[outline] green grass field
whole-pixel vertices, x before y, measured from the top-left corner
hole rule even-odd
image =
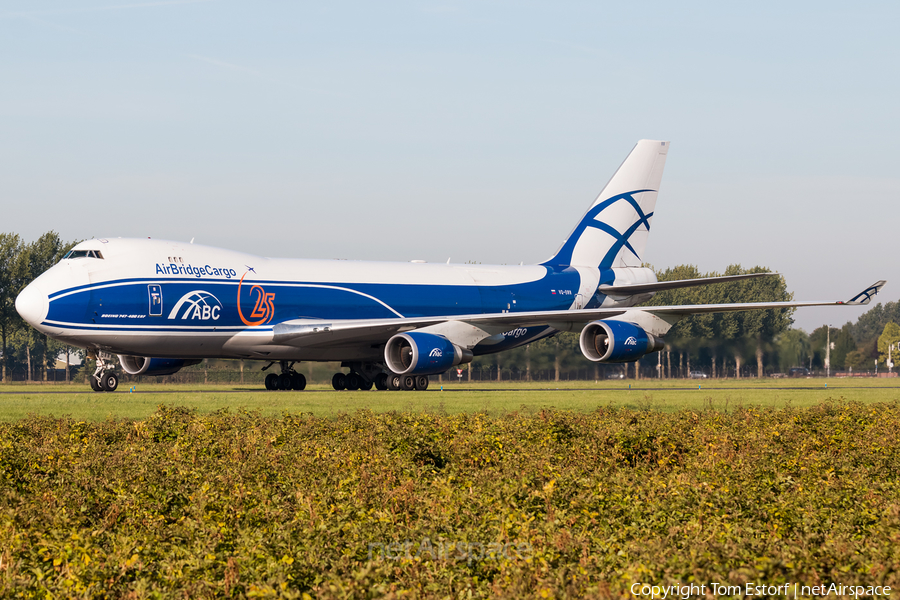
[[[329,386],[315,385],[303,392],[270,392],[249,386],[219,385],[183,385],[137,384],[133,393],[130,385],[122,384],[116,394],[93,393],[82,384],[0,384],[0,420],[16,420],[31,415],[69,416],[76,419],[97,421],[112,418],[143,419],[154,413],[159,405],[185,406],[206,414],[221,409],[257,411],[265,416],[302,412],[319,416],[332,416],[364,409],[380,412],[390,411],[447,414],[482,412],[495,415],[513,412],[538,411],[545,408],[583,412],[589,412],[603,406],[666,411],[714,409],[723,411],[751,405],[776,408],[812,406],[827,400],[841,400],[860,402],[889,402],[900,399],[900,380],[896,379],[831,379],[759,380],[755,379],[691,381],[687,380],[652,380],[603,382],[581,381],[526,383],[511,382],[462,384],[458,383],[432,384],[427,392],[335,392]]]

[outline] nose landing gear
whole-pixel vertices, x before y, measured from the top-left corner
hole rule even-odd
[[[117,389],[119,382],[118,375],[112,371],[114,366],[112,361],[113,359],[112,355],[103,352],[99,352],[94,356],[88,355],[89,358],[95,358],[97,365],[95,371],[89,378],[91,387],[93,391],[101,392],[113,392]]]

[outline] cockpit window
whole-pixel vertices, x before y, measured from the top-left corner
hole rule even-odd
[[[103,259],[101,252],[96,250],[71,250],[62,258],[65,259],[90,258]]]

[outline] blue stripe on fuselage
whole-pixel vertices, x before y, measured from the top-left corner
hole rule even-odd
[[[241,328],[253,323],[270,327],[278,322],[300,318],[336,320],[349,319],[372,319],[547,310],[565,310],[571,305],[580,287],[580,277],[574,269],[559,271],[548,269],[547,274],[538,281],[500,286],[468,285],[297,282],[279,280],[243,281],[240,287],[240,312],[238,304],[238,282],[234,280],[199,280],[192,278],[128,278],[67,289],[51,295],[47,321],[81,327],[115,326],[124,328],[170,330],[176,327]],[[162,295],[162,309],[151,310],[150,286]],[[180,301],[178,311],[172,313]]]

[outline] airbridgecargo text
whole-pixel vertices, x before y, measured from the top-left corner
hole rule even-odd
[[[743,585],[729,585],[720,583],[677,585],[653,585],[645,583],[634,583],[630,588],[631,594],[638,597],[643,596],[655,599],[679,599],[686,600],[693,597],[725,596],[764,597],[811,597],[815,598],[832,596],[851,597],[875,597],[891,595],[891,586],[851,586],[834,583],[811,586],[789,583],[774,585],[747,582]]]
[[[209,265],[195,267],[189,264],[187,265],[173,263],[169,264],[162,264],[156,263],[156,274],[173,275],[192,275],[198,278],[203,277],[223,277],[230,279],[236,276],[237,272],[233,269],[213,267]]]

